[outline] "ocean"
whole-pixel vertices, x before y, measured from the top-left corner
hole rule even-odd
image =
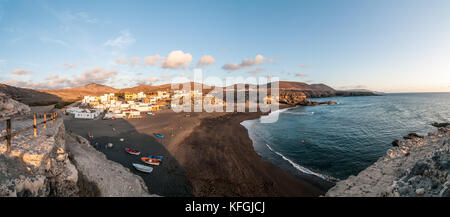
[[[396,93],[378,96],[338,97],[311,99],[315,101],[337,101],[338,105],[333,105],[298,107],[280,110],[278,122],[272,123],[261,123],[259,119],[246,121],[240,123],[247,128],[255,150],[265,160],[270,162],[291,173],[306,173],[325,179],[344,179],[351,175],[356,175],[382,157],[391,146],[392,140],[399,139],[411,132],[423,134],[437,130],[429,124],[436,122],[450,122],[450,93]]]

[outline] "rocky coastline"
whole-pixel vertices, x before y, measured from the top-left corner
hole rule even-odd
[[[372,165],[362,171],[356,176],[351,176],[345,180],[339,182],[325,194],[328,197],[401,197],[450,197],[450,128],[448,123],[436,123],[432,125],[439,127],[437,131],[424,136],[413,133],[408,134],[403,140],[396,140],[392,143],[393,147],[388,150],[385,155]]]

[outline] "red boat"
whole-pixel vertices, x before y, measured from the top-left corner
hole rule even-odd
[[[138,150],[133,149],[129,148],[125,148],[125,151],[130,154],[135,155],[140,155],[140,151]]]
[[[88,134],[89,138],[93,138],[93,133],[92,132],[88,132]]]
[[[159,166],[160,165],[160,161],[159,160],[146,157],[142,157],[141,160],[145,163],[147,164]]]

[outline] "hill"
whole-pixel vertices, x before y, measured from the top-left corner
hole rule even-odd
[[[94,96],[98,96],[102,95],[106,93],[114,93],[121,92],[117,89],[104,85],[96,84],[92,83],[94,84],[90,84],[73,88],[62,89],[56,90],[39,90],[37,91],[44,92],[57,96],[66,102],[76,101],[81,99],[85,96],[87,95]]]
[[[56,95],[45,92],[40,91],[26,88],[21,88],[8,85],[4,84],[0,84],[0,92],[2,92],[8,96],[9,97],[17,101],[30,105],[45,105],[57,103],[62,101],[61,97],[60,97]]]
[[[154,93],[158,91],[168,91],[172,90],[172,84],[152,85],[144,84],[129,88],[119,89],[103,85],[93,83],[88,85],[71,88],[52,90],[37,90],[15,87],[3,84],[0,84],[0,92],[3,92],[10,97],[16,100],[29,105],[46,105],[65,102],[66,103],[81,100],[85,95],[98,96],[108,93],[134,93],[139,92],[150,93]],[[289,92],[291,96],[293,91],[301,95],[304,95],[309,98],[340,96],[352,96],[375,95],[373,92],[366,90],[336,90],[324,84],[309,84],[302,82],[279,81],[279,89],[280,93]],[[192,91],[195,84],[203,85],[203,93],[208,93],[216,87],[193,82],[189,82]],[[246,84],[244,89],[237,91],[249,91],[258,89],[259,85]],[[182,84],[175,89],[183,89],[183,84]],[[267,87],[271,87],[274,83],[269,83]],[[239,86],[235,84],[234,87]]]

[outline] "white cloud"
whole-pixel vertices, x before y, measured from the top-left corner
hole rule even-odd
[[[163,62],[161,65],[162,68],[176,69],[181,68],[187,68],[192,60],[192,55],[189,53],[184,53],[184,52],[180,50],[175,50],[177,51],[172,51],[168,56]]]
[[[125,58],[117,58],[115,62],[120,65],[139,65],[140,63],[140,58],[138,57],[133,57],[129,59]]]
[[[129,59],[129,64],[134,65],[138,65],[140,62],[140,58],[138,57],[133,57]]]
[[[43,37],[45,36],[41,37],[40,36],[40,40],[45,43],[52,43],[67,47],[68,47],[68,43],[65,42],[65,41],[57,39],[55,39],[48,37]]]
[[[263,64],[261,63],[269,62],[273,63],[275,61],[272,59],[263,57],[262,55],[258,54],[252,59],[246,59],[242,60],[240,64],[229,63],[225,64],[222,68],[226,70],[238,70],[244,68],[250,67],[256,65]]]
[[[58,16],[60,19],[66,22],[74,22],[72,21],[78,22],[82,22],[94,24],[92,23],[98,23],[98,20],[95,18],[91,17],[88,13],[84,12],[82,12],[72,13],[67,11],[65,12],[59,13]]]
[[[105,42],[104,45],[107,46],[122,48],[124,48],[128,47],[134,43],[135,43],[136,39],[132,36],[128,30],[122,30],[120,33],[120,34],[121,35],[114,39],[111,39]]]
[[[110,81],[117,75],[117,71],[113,69],[109,70],[106,70],[102,68],[94,68],[92,69],[86,70],[79,76],[74,76],[73,79],[69,79],[66,77],[61,77],[57,74],[52,74],[46,77],[44,81],[40,82],[41,81],[35,81],[31,80],[27,81],[19,80],[21,81],[14,80],[8,81],[4,83],[10,85],[20,87],[36,89],[57,89],[68,88],[85,85],[91,83],[104,84]]]
[[[114,61],[118,64],[123,65],[127,65],[128,63],[128,59],[124,58],[118,58]]]
[[[162,57],[158,54],[157,55],[151,56],[149,56],[145,57],[145,64],[148,65],[152,65],[152,66],[157,64],[158,62]]]
[[[250,70],[249,73],[252,74],[257,74],[262,71],[263,71],[263,68],[260,67],[253,70]]]
[[[67,63],[67,62],[63,64],[65,68],[69,70],[69,69],[73,69],[77,67],[79,65],[77,63],[71,64],[72,63]]]
[[[117,75],[117,71],[113,69],[109,70],[105,70],[102,68],[94,68],[89,70],[85,70],[79,77],[75,77],[72,81],[75,86],[78,86],[87,84],[91,83],[104,84],[116,75]]]
[[[214,58],[210,55],[205,55],[201,57],[201,58],[197,64],[197,66],[205,66],[214,64],[216,62],[215,58]]]
[[[31,70],[19,69],[14,69],[11,73],[11,74],[16,75],[26,75],[31,73],[32,72]]]

